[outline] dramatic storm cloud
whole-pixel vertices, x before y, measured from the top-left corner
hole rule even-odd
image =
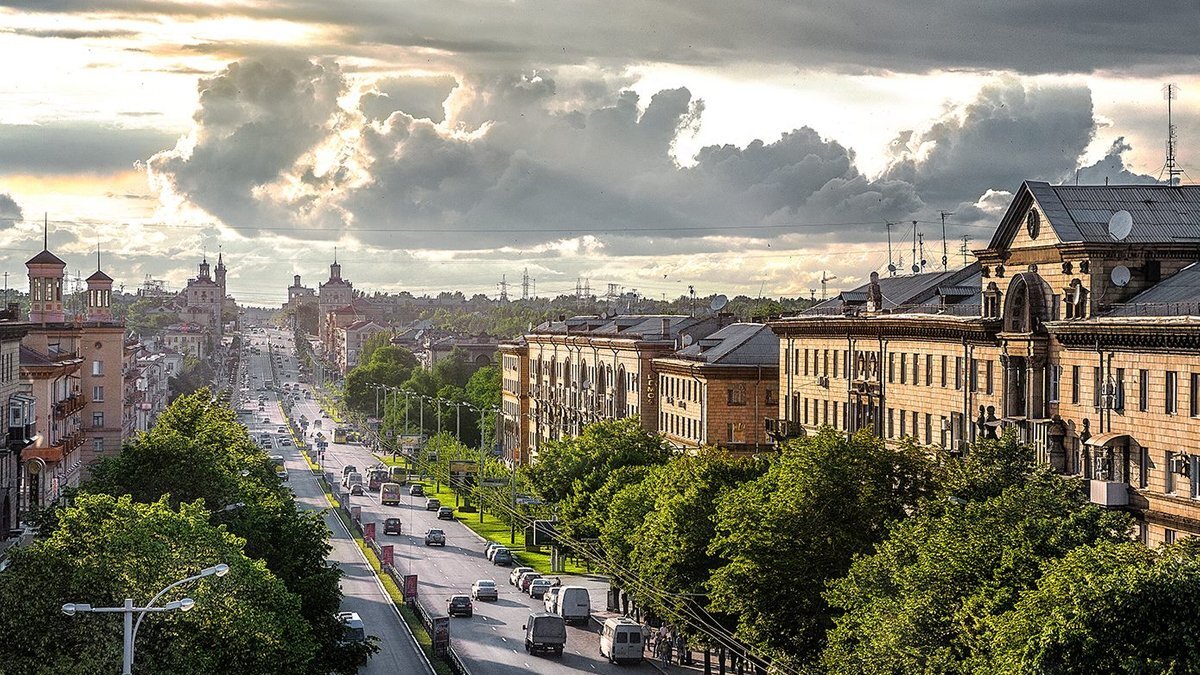
[[[15,224],[23,219],[23,212],[19,204],[8,194],[0,192],[0,230],[12,228]]]
[[[56,123],[40,125],[0,125],[0,174],[49,174],[104,173],[133,170],[135,163],[174,143],[175,137],[162,131],[147,129],[124,129],[92,123]]]

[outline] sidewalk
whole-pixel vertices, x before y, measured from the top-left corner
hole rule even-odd
[[[704,673],[704,656],[703,651],[691,651],[691,665],[681,665],[678,651],[673,653],[670,665],[665,665],[661,659],[655,656],[648,643],[645,647],[645,661],[659,671],[663,673]],[[593,603],[592,620],[602,627],[605,621],[610,618],[618,618],[623,616],[620,612],[603,609],[599,610],[595,609],[596,599],[594,596]],[[715,657],[712,661],[712,673],[719,673]],[[734,673],[732,669],[727,666],[726,673]],[[598,596],[603,600],[606,596],[602,593]],[[651,628],[647,628],[652,635],[655,631]],[[605,588],[607,588],[607,580],[605,580]]]

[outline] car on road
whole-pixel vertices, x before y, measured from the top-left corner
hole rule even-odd
[[[513,560],[511,552],[505,548],[494,553],[492,559],[493,564],[505,566],[512,564]]]
[[[387,518],[384,522],[383,533],[386,535],[392,534],[399,535],[401,534],[401,520],[398,518]]]
[[[547,590],[543,598],[545,608],[548,613],[557,613],[557,608],[556,601],[560,593],[562,586],[553,586]]]
[[[452,508],[447,506],[443,506],[438,508],[437,513],[437,518],[443,520],[454,520],[454,513]]]
[[[546,613],[535,613],[529,615],[522,627],[525,632],[524,642],[526,652],[532,654],[538,652],[552,652],[557,656],[562,656],[566,641],[566,628],[562,617]]]
[[[531,580],[527,592],[530,597],[536,599],[544,599],[545,594],[553,585],[549,579],[543,577]]]
[[[366,641],[365,625],[357,612],[347,611],[336,613],[336,618],[345,628],[341,642],[344,644]]]
[[[362,496],[364,493],[364,489],[362,483],[353,483],[350,487],[349,492],[351,496]]]
[[[438,545],[439,546],[445,546],[446,542],[445,534],[443,530],[436,528],[431,528],[426,531],[424,538],[424,542],[426,546]]]
[[[286,467],[279,466],[281,467],[276,467],[276,473],[279,478],[283,481],[289,481],[289,473]]]
[[[279,444],[282,447],[291,447],[293,444],[290,438],[285,437],[280,439]]]
[[[270,424],[271,420],[268,418],[264,417],[263,419],[262,417],[262,423],[265,424]]]
[[[527,572],[531,572],[536,571],[531,567],[522,566],[516,568],[510,572],[510,576],[509,579],[510,585],[516,585],[517,581],[519,580],[520,576]]]
[[[425,507],[425,511],[438,511],[441,507],[441,503],[439,499],[435,498],[428,498]]]
[[[506,546],[493,542],[488,545],[485,553],[485,557],[489,560],[492,560],[498,551],[503,550],[508,550]]]
[[[466,595],[452,595],[448,600],[448,616],[453,617],[459,615],[464,616],[469,618],[473,616],[473,605],[470,597]]]
[[[422,484],[417,483],[410,486],[409,492],[410,496],[424,496],[424,489]]]
[[[477,581],[472,585],[471,592],[471,597],[477,600],[490,600],[494,601],[498,600],[498,589],[495,581],[490,579],[482,579]]]
[[[599,647],[600,655],[606,658],[612,663],[637,663],[643,660],[644,650],[642,627],[636,622],[626,617],[614,617],[606,620],[602,627]]]
[[[276,433],[281,434],[286,434],[289,432],[288,431],[287,427],[283,426],[278,426],[276,429]]]
[[[527,592],[530,584],[535,579],[542,578],[541,574],[534,571],[524,573],[519,578],[516,585],[521,592]]]

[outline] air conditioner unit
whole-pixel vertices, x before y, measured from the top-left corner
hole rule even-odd
[[[1190,476],[1190,457],[1186,455],[1176,455],[1171,458],[1169,465],[1169,470],[1170,472],[1186,476]]]

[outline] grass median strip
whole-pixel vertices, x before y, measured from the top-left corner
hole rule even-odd
[[[448,663],[433,654],[431,637],[417,615],[404,601],[402,592],[389,575],[383,573],[381,565],[373,550],[369,547],[345,514],[339,509],[324,481],[318,481],[321,485],[327,502],[330,504],[332,513],[343,523],[352,536],[403,619],[409,627],[421,649],[429,659],[438,675],[453,675],[453,671]]]

